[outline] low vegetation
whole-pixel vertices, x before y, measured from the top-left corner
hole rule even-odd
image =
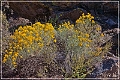
[[[64,74],[62,75],[66,78],[83,78],[93,70],[93,65],[97,62],[101,61],[104,56],[109,50],[111,48],[112,44],[111,42],[108,42],[104,45],[100,44],[103,42],[103,38],[107,35],[102,33],[102,28],[94,21],[94,17],[90,14],[89,13],[85,15],[84,13],[79,17],[81,18],[77,19],[75,24],[71,24],[69,21],[61,24],[59,24],[58,28],[57,28],[52,25],[52,23],[47,23],[35,22],[37,23],[30,25],[32,26],[27,25],[25,26],[21,26],[17,29],[15,31],[12,36],[11,34],[8,39],[7,35],[6,37],[5,35],[2,41],[7,40],[8,44],[8,45],[3,51],[3,64],[9,64],[10,68],[14,69],[17,68],[18,63],[22,60],[26,60],[28,57],[33,56],[43,56],[44,59],[45,57],[45,63],[56,67],[57,68],[61,68],[61,70]],[[64,52],[65,56],[65,62],[64,60],[65,65],[68,65],[68,67],[60,67],[57,63],[56,65],[55,60],[57,55],[56,53],[58,52]],[[49,67],[43,70],[44,74],[46,71],[46,69],[48,69],[47,71],[49,71]],[[3,25],[5,20],[3,21]],[[39,73],[37,74],[41,74],[43,73]],[[59,45],[61,44],[62,46]],[[68,69],[69,67],[69,71]]]

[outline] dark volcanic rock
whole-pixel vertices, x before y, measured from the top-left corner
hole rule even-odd
[[[46,78],[53,77],[59,75],[60,77],[62,73],[63,74],[61,70],[62,69],[59,69],[57,65],[53,62],[54,63],[51,62],[50,64],[46,62],[46,58],[43,58],[46,56],[32,56],[30,57],[25,60],[21,61],[18,65],[17,69],[19,74],[18,73],[18,77],[23,78],[31,78],[29,77],[34,78]]]
[[[70,21],[75,22],[82,14],[83,13],[87,14],[86,10],[79,8],[69,11],[59,13],[60,16],[58,20],[61,21],[59,20],[67,19],[72,20]]]
[[[9,20],[9,28],[8,26],[9,32],[13,34],[15,30],[19,28],[19,26],[31,25],[31,23],[28,19],[22,18],[20,17],[15,19],[11,17]]]
[[[117,28],[118,26],[118,24],[111,19],[109,19],[105,21],[109,26],[109,30],[111,28]]]
[[[43,72],[44,70],[43,69],[45,65],[46,65],[48,64],[44,64],[44,60],[45,62],[44,58],[40,57],[37,57],[33,56],[35,57],[30,57],[23,61],[21,61],[17,68],[19,75],[19,77],[24,78],[31,77],[35,76],[33,77],[37,77],[37,72],[39,72],[39,71],[43,73],[45,72]]]
[[[11,9],[13,9],[13,11],[17,13],[20,17],[23,17],[28,19],[33,22],[37,20],[37,21],[44,22],[48,21],[50,17],[53,18],[55,18],[55,16],[59,17],[58,22],[61,20],[66,19],[68,19],[74,22],[74,21],[80,17],[83,12],[86,13],[88,12],[95,16],[95,17],[99,15],[103,15],[104,13],[104,15],[109,14],[114,16],[118,16],[118,3],[116,2],[91,2],[87,1],[89,2],[48,2],[50,3],[44,2],[33,2],[35,3],[29,2],[31,3],[27,2],[22,3],[20,2],[10,2],[9,4]],[[113,25],[116,26],[117,22],[116,24],[116,21],[114,25],[114,20],[113,20],[108,19],[107,21],[103,21],[103,19],[100,20],[104,22],[104,24],[107,23],[105,26],[108,24],[108,26],[113,26]],[[111,23],[112,20],[112,24]],[[63,16],[60,16],[61,15]]]
[[[118,76],[118,58],[109,57],[105,59],[101,62],[96,64],[95,63],[95,68],[92,73],[86,76],[88,78],[118,78],[119,74]]]
[[[45,6],[43,3],[39,2],[33,2],[35,3],[31,2],[10,2],[9,4],[11,8],[12,9],[21,17],[27,18],[28,19],[32,21],[35,21],[36,18],[36,20],[40,19],[40,21],[44,21],[45,19],[50,18],[48,17],[52,14],[51,13],[49,9],[49,7]]]
[[[89,12],[91,11],[89,10],[94,10],[96,14],[110,13],[112,14],[119,15],[117,14],[118,12],[118,2],[104,2],[100,1],[102,2],[84,2],[80,3],[81,6]]]

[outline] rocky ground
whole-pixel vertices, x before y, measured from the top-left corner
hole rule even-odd
[[[93,72],[92,72],[85,77],[90,78],[112,78],[110,79],[120,77],[120,74],[118,74],[118,70],[120,69],[119,64],[120,66],[119,60],[118,58],[120,57],[118,51],[118,45],[119,47],[118,39],[119,41],[118,36],[120,32],[119,28],[118,27],[118,7],[117,3],[103,2],[93,3],[86,2],[88,3],[80,2],[67,2],[69,3],[62,2],[64,3],[59,2],[53,3],[54,2],[46,3],[48,2],[43,2],[37,3],[37,2],[33,4],[29,3],[19,3],[13,2],[15,3],[3,3],[2,6],[3,6],[2,11],[6,14],[9,25],[9,30],[11,33],[21,25],[26,25],[26,24],[30,25],[35,22],[38,21],[45,23],[47,21],[51,19],[53,19],[55,24],[53,25],[57,25],[60,23],[64,21],[69,21],[72,23],[74,23],[76,19],[78,19],[80,15],[84,12],[85,14],[89,12],[90,13],[95,16],[95,21],[100,25],[102,26],[103,32],[108,34],[108,37],[106,37],[107,41],[112,40],[114,45],[112,47],[111,51],[108,53],[107,54],[101,62],[95,64]],[[8,70],[7,64],[4,68],[3,66],[3,77],[13,77],[17,78],[22,77],[29,77],[33,78],[36,77],[40,77],[40,75],[33,75],[35,74],[37,70],[41,70],[42,72],[43,66],[47,66],[51,69],[50,70],[47,74],[48,77],[55,78],[63,78],[63,76],[61,76],[65,73],[61,73],[61,70],[56,70],[55,67],[49,65],[44,63],[44,59],[36,57],[31,57],[26,60],[22,62],[21,63],[18,68],[17,70],[12,71]],[[29,66],[30,64],[35,65],[37,66]],[[64,55],[60,55],[59,57],[63,56]]]

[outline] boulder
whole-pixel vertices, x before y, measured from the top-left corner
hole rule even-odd
[[[35,19],[39,20],[37,19],[44,20],[46,19],[44,18],[48,18],[51,14],[50,9],[49,11],[49,7],[45,6],[43,3],[39,2],[9,2],[10,8],[14,10],[14,12],[15,12],[21,17],[23,17],[29,19],[29,20],[34,21]]]
[[[31,25],[31,22],[27,19],[20,17],[19,17],[15,19],[11,17],[9,20],[9,27],[8,28],[9,32],[13,34],[15,30],[19,28],[20,26]]]
[[[95,69],[92,71],[94,72],[92,72],[85,77],[89,78],[118,78],[119,76],[118,72],[119,66],[118,67],[119,62],[117,57],[112,57],[114,56],[110,57],[105,57],[102,61],[95,64]]]
[[[106,13],[118,15],[118,2],[111,2],[105,1],[107,2],[102,2],[103,1],[105,0],[101,0],[101,2],[83,2],[79,4],[83,7],[83,8],[89,12],[92,12],[89,10],[95,10],[93,11],[97,14],[101,14]]]
[[[56,18],[57,15],[58,18],[56,22],[58,23],[58,24],[64,21],[71,21],[69,22],[74,23],[82,14],[83,13],[87,14],[87,11],[81,8],[76,8],[78,9],[74,9],[70,11],[66,11],[62,12],[56,14],[56,13],[51,15],[50,17],[52,18]]]

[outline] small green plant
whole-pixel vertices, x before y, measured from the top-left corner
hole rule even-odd
[[[50,17],[48,21],[50,23],[54,26],[55,30],[56,29],[58,28],[57,23],[58,20],[61,15],[59,16],[57,15],[56,14],[54,18]]]

